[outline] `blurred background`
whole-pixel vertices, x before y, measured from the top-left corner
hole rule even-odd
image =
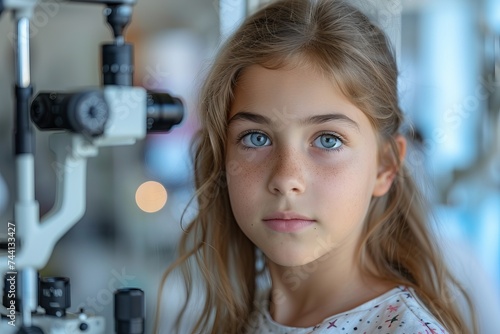
[[[147,300],[147,333],[151,333],[161,275],[174,258],[178,240],[182,232],[181,216],[185,225],[197,210],[188,204],[193,193],[190,140],[197,127],[197,98],[199,87],[220,43],[238,24],[245,15],[267,1],[249,0],[139,0],[135,6],[132,22],[126,31],[126,39],[135,46],[135,85],[180,96],[187,107],[184,121],[169,133],[152,135],[132,146],[101,148],[98,156],[88,160],[87,207],[85,215],[57,244],[49,263],[42,271],[42,276],[67,276],[71,278],[73,311],[83,306],[89,311],[106,317],[109,329],[113,324],[112,293],[117,287],[136,286],[144,289]],[[367,0],[354,2],[388,32],[395,48],[400,68],[400,87],[401,105],[407,117],[414,144],[408,155],[408,166],[423,175],[418,181],[434,207],[433,220],[452,267],[471,293],[478,309],[482,333],[496,333],[494,324],[500,312],[500,2],[496,0]],[[72,91],[100,84],[100,44],[110,42],[113,36],[102,16],[103,6],[45,0],[39,3],[32,21],[31,40],[32,79],[35,91]],[[12,147],[13,113],[14,51],[12,41],[14,25],[9,12],[0,16],[0,188],[0,233],[5,233],[7,222],[13,218],[15,171]],[[49,133],[36,130],[36,195],[42,217],[54,204],[57,167],[48,145]],[[162,309],[178,309],[181,291],[174,281],[171,286],[166,286]],[[162,332],[168,333],[172,313],[164,310]]]

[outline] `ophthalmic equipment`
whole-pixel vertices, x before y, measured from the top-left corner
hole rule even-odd
[[[75,0],[66,2],[79,2],[105,5],[104,14],[114,36],[114,43],[102,45],[102,85],[96,88],[72,92],[39,92],[33,99],[30,72],[29,40],[30,22],[38,0],[0,0],[0,12],[11,12],[16,25],[15,36],[15,108],[14,147],[16,175],[16,196],[13,221],[8,223],[6,240],[1,240],[0,261],[0,277],[4,277],[2,302],[7,311],[0,321],[0,334],[21,333],[70,334],[77,333],[101,334],[113,332],[106,325],[103,317],[86,314],[84,310],[74,313],[65,312],[70,306],[70,283],[67,277],[40,277],[37,271],[46,265],[57,241],[83,216],[85,209],[86,160],[96,155],[100,146],[130,145],[144,138],[149,132],[166,132],[182,121],[184,110],[181,100],[166,93],[152,92],[132,85],[133,69],[133,47],[124,40],[124,30],[131,20],[133,6],[137,0]],[[51,211],[39,219],[39,206],[34,195],[34,135],[32,123],[41,131],[58,131],[50,136],[49,143],[55,154],[58,173],[55,204]],[[115,317],[114,332],[120,334],[144,333],[144,294],[140,288],[122,288],[115,292]]]

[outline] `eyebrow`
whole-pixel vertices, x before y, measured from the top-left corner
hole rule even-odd
[[[359,131],[359,125],[353,120],[347,116],[341,113],[329,113],[327,114],[323,114],[311,116],[303,119],[299,119],[299,124],[304,125],[314,125],[326,123],[332,121],[339,121],[343,122]],[[240,111],[231,117],[228,122],[228,126],[232,123],[236,121],[248,121],[260,124],[270,125],[269,124],[275,123],[272,119],[266,116],[259,114],[254,113],[247,111]]]

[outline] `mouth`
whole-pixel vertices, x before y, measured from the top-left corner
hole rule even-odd
[[[276,212],[265,217],[262,220],[267,227],[274,231],[284,233],[289,233],[298,232],[317,222],[312,218],[289,211],[286,212]]]

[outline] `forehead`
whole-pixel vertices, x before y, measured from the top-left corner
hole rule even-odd
[[[335,113],[341,113],[360,123],[364,117],[368,121],[364,113],[353,104],[343,94],[333,78],[315,69],[311,66],[291,66],[278,69],[269,69],[259,65],[252,65],[242,72],[235,86],[233,102],[229,111],[228,119],[232,117],[238,112],[249,111],[266,115],[280,115],[281,117],[302,119],[316,114]]]

